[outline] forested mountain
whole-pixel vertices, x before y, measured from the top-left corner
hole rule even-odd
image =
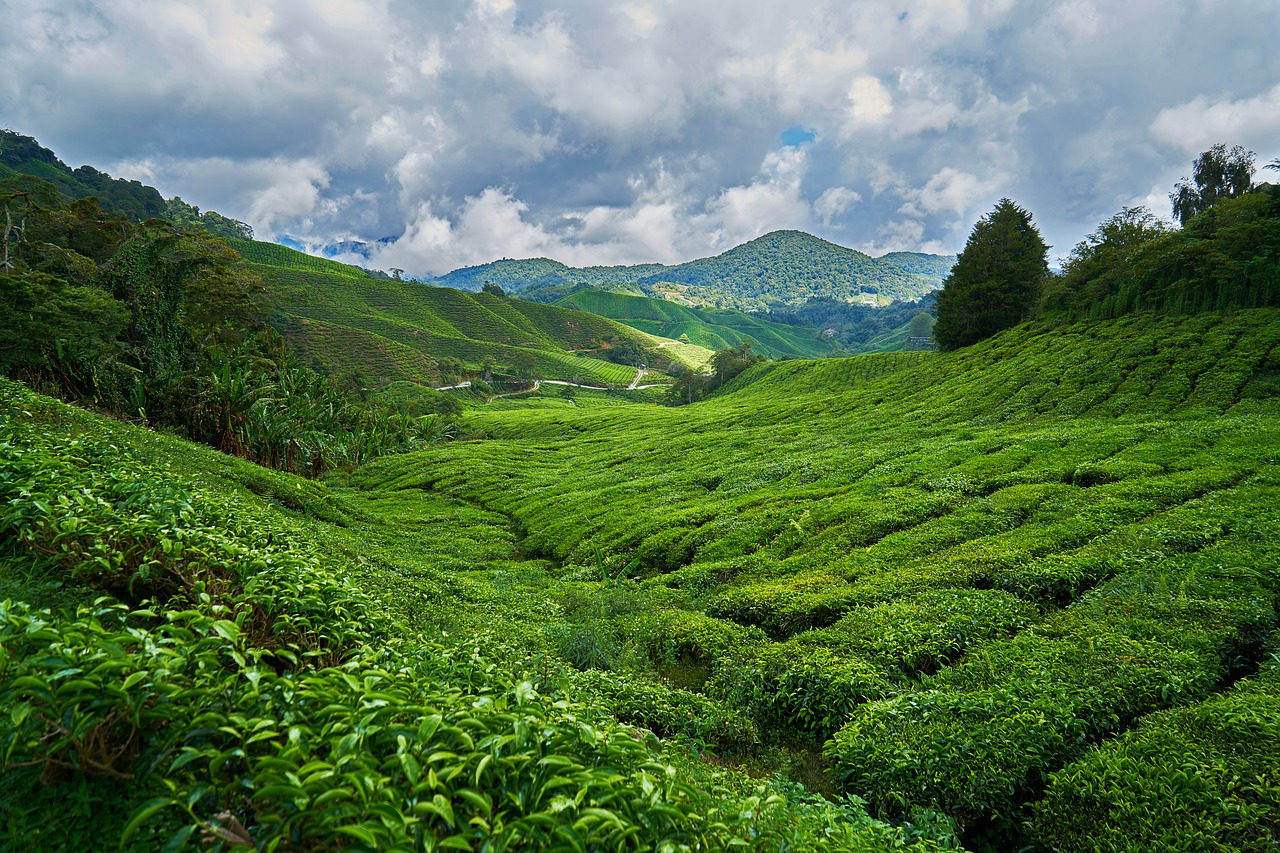
[[[554,288],[579,284],[595,286],[632,284],[645,295],[667,298],[692,307],[734,308],[745,311],[766,311],[797,306],[812,298],[825,298],[884,305],[894,301],[913,301],[940,287],[955,257],[895,252],[878,259],[798,231],[775,231],[715,256],[672,266],[654,265],[572,268],[548,259],[504,260],[458,270],[433,280],[436,284],[476,290],[487,282],[511,292],[529,291],[532,298],[549,289],[551,300],[565,295]]]
[[[51,183],[65,196],[71,200],[96,196],[104,209],[135,222],[166,215],[167,204],[158,191],[135,180],[114,179],[108,174],[86,165],[73,170],[59,159],[52,151],[43,147],[34,139],[9,130],[0,130],[0,180],[21,174],[35,176]]]

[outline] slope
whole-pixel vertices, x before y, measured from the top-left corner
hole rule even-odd
[[[485,367],[514,376],[546,378],[609,385],[626,385],[635,375],[635,367],[605,360],[610,347],[623,340],[632,341],[654,366],[686,358],[698,368],[711,355],[664,345],[655,337],[593,314],[481,293],[474,294],[407,281],[372,278],[356,268],[304,254],[283,246],[252,241],[233,241],[252,269],[263,277],[280,312],[285,335],[297,350],[334,372],[353,374],[365,382],[380,385],[402,379],[420,382],[439,382],[442,360],[457,360],[452,372],[480,373]]]
[[[693,309],[668,301],[585,288],[556,301],[557,306],[576,308],[613,319],[650,334],[669,339],[687,338],[688,342],[713,350],[729,349],[748,339],[752,340],[756,351],[775,359],[785,357],[817,358],[833,354],[838,347],[821,337],[817,329],[789,326],[733,310]]]
[[[14,851],[151,850],[224,842],[245,849],[549,849],[561,844],[604,850],[771,848],[872,851],[937,849],[850,806],[832,806],[788,786],[715,769],[692,752],[613,720],[601,696],[545,654],[533,660],[552,582],[544,562],[523,558],[504,518],[452,499],[403,490],[363,494],[338,490],[253,466],[214,451],[72,409],[0,379],[0,535],[7,544],[0,565],[1,718],[6,757],[0,771],[0,846]],[[722,714],[723,730],[744,729]]]
[[[472,424],[495,439],[375,464],[361,475],[367,487],[416,486],[458,497],[514,519],[524,552],[556,561],[601,604],[566,614],[560,650],[583,667],[661,678],[733,707],[786,744],[822,747],[831,783],[894,820],[940,808],[976,846],[1091,849],[1067,803],[1080,802],[1105,778],[1118,791],[1160,790],[1139,823],[1124,822],[1137,847],[1157,848],[1175,825],[1222,849],[1251,849],[1280,811],[1265,770],[1280,759],[1280,739],[1258,733],[1262,755],[1242,781],[1222,751],[1253,749],[1254,727],[1222,732],[1209,753],[1134,752],[1126,733],[1162,709],[1218,707],[1227,695],[1247,720],[1265,720],[1269,691],[1252,679],[1273,648],[1280,570],[1276,515],[1280,437],[1280,310],[1260,309],[1171,319],[1137,315],[1107,323],[1023,326],[959,353],[889,355],[758,365],[714,399],[674,411],[554,410],[478,413]],[[1201,804],[1218,796],[1241,816],[1238,829],[1190,808],[1170,770],[1184,760],[1203,772]],[[1091,832],[1100,832],[1135,802],[1092,800]],[[1113,754],[1127,776],[1111,779]]]

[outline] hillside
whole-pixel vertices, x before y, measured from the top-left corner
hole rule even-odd
[[[486,369],[518,377],[556,379],[590,384],[625,385],[636,375],[634,366],[609,362],[610,349],[624,341],[631,342],[649,364],[658,368],[674,360],[701,369],[711,352],[678,345],[590,313],[482,293],[471,293],[414,282],[372,278],[358,269],[270,243],[234,241],[235,246],[264,281],[282,319],[285,337],[304,359],[323,365],[328,372],[354,375],[367,384],[384,385],[397,379],[440,384],[443,376],[455,381],[463,372],[477,374]]]
[[[690,343],[712,350],[721,350],[737,346],[747,339],[753,341],[755,351],[774,359],[786,357],[816,358],[832,355],[838,348],[816,329],[785,325],[730,309],[700,309],[685,307],[670,301],[583,288],[556,301],[557,306],[575,308],[613,319],[650,334],[669,339],[687,338]]]
[[[565,295],[554,289],[579,284],[594,286],[634,284],[646,295],[669,299],[694,307],[732,308],[744,311],[765,311],[801,305],[809,299],[828,298],[883,305],[896,301],[913,301],[940,287],[955,257],[897,252],[878,259],[798,231],[776,231],[715,256],[672,266],[651,264],[632,266],[572,268],[548,259],[504,260],[451,272],[432,281],[436,284],[474,290],[489,282],[511,292],[551,290],[553,300]]]
[[[588,390],[569,380],[625,385],[637,361],[698,363],[712,353],[583,310],[391,279],[270,244],[214,237],[225,226],[176,199],[165,204],[199,229],[110,210],[32,175],[0,174],[24,222],[0,283],[0,669],[0,850],[271,850],[916,851],[1274,850],[1280,841],[1280,188],[1263,185],[1172,227],[1126,209],[1077,246],[1026,321],[958,350],[755,362],[747,351],[717,353],[710,377],[683,370],[673,389]],[[804,329],[574,284],[559,298],[714,334],[747,328],[798,348]],[[851,336],[863,310],[882,321],[865,345],[892,346],[919,303],[860,308],[831,295],[776,314]],[[473,372],[511,381],[504,396],[423,386]],[[769,241],[720,262],[721,271],[761,269]],[[902,275],[925,275],[931,261],[892,255]]]
[[[51,183],[70,200],[97,196],[105,209],[135,221],[165,216],[167,204],[158,191],[135,180],[112,179],[110,175],[86,165],[73,170],[48,149],[42,147],[35,139],[7,130],[0,130],[0,180],[22,174],[35,176]]]
[[[681,408],[541,402],[472,411],[465,428],[478,439],[381,460],[325,486],[262,470],[191,445],[77,412],[6,385],[1,458],[9,549],[0,562],[5,590],[36,605],[74,604],[107,589],[133,607],[174,572],[214,572],[226,609],[156,620],[149,615],[39,616],[9,604],[0,623],[11,663],[0,697],[17,738],[3,796],[18,849],[73,849],[81,832],[115,837],[136,811],[138,850],[213,822],[260,844],[294,831],[331,850],[345,837],[384,847],[421,830],[469,846],[572,826],[601,849],[652,849],[665,839],[712,851],[745,837],[762,849],[873,850],[959,835],[973,848],[1136,849],[1260,849],[1270,845],[1280,806],[1267,776],[1280,761],[1280,671],[1274,666],[1280,575],[1276,453],[1280,440],[1280,310],[1260,309],[1168,319],[1144,315],[1067,326],[1025,325],[962,351],[759,364],[710,400]],[[102,765],[155,768],[126,785],[77,763],[76,740],[55,728],[63,712],[100,731],[135,701],[145,710],[133,752]],[[875,819],[715,767],[728,758],[862,798]],[[58,794],[38,780],[49,769],[84,780],[79,796],[96,807],[48,822]],[[81,562],[81,556],[128,545],[127,561]],[[538,790],[566,793],[561,801],[505,792]]]
[[[547,411],[476,413],[473,423],[495,439],[375,464],[360,477],[365,488],[411,485],[474,502],[526,531],[522,551],[551,561],[603,603],[625,594],[638,603],[617,614],[587,608],[566,616],[561,652],[588,669],[627,674],[639,668],[735,709],[775,736],[821,749],[835,790],[863,797],[879,816],[901,821],[922,808],[941,808],[973,845],[1015,849],[1026,843],[1082,851],[1120,825],[1138,848],[1159,849],[1167,837],[1217,838],[1228,849],[1256,849],[1250,838],[1268,838],[1267,818],[1232,831],[1197,809],[1228,807],[1246,814],[1280,815],[1280,801],[1256,787],[1280,757],[1280,733],[1272,721],[1278,673],[1271,664],[1280,578],[1276,530],[1280,311],[1254,310],[1162,321],[1146,316],[1105,324],[1024,327],[955,355],[891,355],[760,365],[719,398],[671,412]],[[1188,746],[1188,732],[1226,706],[1242,716],[1241,728],[1220,727],[1204,747]],[[1181,793],[1167,766],[1194,767],[1203,788]],[[1241,765],[1242,749],[1267,758]]]

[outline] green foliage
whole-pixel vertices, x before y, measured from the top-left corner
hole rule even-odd
[[[1185,178],[1178,182],[1170,196],[1174,217],[1184,226],[1193,217],[1210,209],[1224,199],[1237,197],[1246,193],[1252,188],[1253,165],[1256,155],[1237,144],[1228,151],[1225,145],[1220,143],[1199,155],[1193,163],[1194,186]]]
[[[955,349],[984,339],[1025,319],[1038,300],[1041,285],[1048,272],[1047,257],[1048,248],[1027,211],[1005,197],[977,223],[937,297],[937,321],[933,332],[941,349]]]
[[[1143,311],[1178,314],[1280,305],[1280,187],[1265,186],[1257,191],[1219,201],[1210,209],[1185,221],[1183,229],[1169,232],[1142,209],[1127,209],[1105,222],[1072,252],[1061,277],[1051,281],[1045,295],[1044,312],[1053,317],[1102,319]]]
[[[0,602],[0,745],[5,755],[0,838],[7,849],[71,850],[113,844],[132,850],[208,845],[316,849],[552,848],[628,850],[749,848],[835,850],[937,849],[916,830],[900,831],[871,819],[856,804],[829,807],[794,790],[711,769],[679,751],[658,754],[655,742],[578,697],[615,698],[623,714],[699,738],[751,738],[750,725],[700,696],[614,679],[555,682],[536,689],[529,678],[484,660],[473,645],[422,641],[352,587],[330,577],[317,556],[280,517],[223,490],[188,492],[164,484],[171,466],[200,462],[170,455],[144,432],[98,423],[4,383],[4,542],[20,541],[25,558],[53,563],[82,578],[136,576],[141,568],[187,580],[168,601],[155,585],[143,591],[161,596],[128,607],[102,598],[73,612],[37,611],[19,602]],[[102,429],[110,438],[78,436],[67,427]]]
[[[758,351],[769,357],[820,357],[833,354],[837,346],[820,338],[816,329],[790,326],[733,310],[694,309],[671,301],[617,293],[591,288],[584,288],[556,301],[556,305],[576,308],[616,320],[634,328],[662,338],[677,339],[713,350],[729,349],[750,339]]]
[[[1276,828],[1280,810],[1280,690],[1273,661],[1264,675],[1238,683],[1233,690],[1190,707],[1159,712],[1144,718],[1137,728],[1105,744],[1052,776],[1044,799],[1035,806],[1030,835],[1061,850],[1129,850],[1133,849],[1262,850],[1280,843]]]
[[[97,287],[75,285],[40,271],[0,275],[0,299],[10,313],[10,320],[0,328],[0,369],[16,375],[38,376],[47,373],[64,375],[76,370],[79,365],[93,364],[113,354],[118,336],[128,319],[129,313],[125,305]]]
[[[683,370],[668,392],[666,402],[670,405],[682,405],[703,399],[708,393],[723,387],[755,365],[766,360],[766,356],[753,352],[753,342],[749,339],[735,347],[718,351],[712,356],[712,372],[708,374],[698,374],[688,369]]]
[[[165,218],[178,225],[199,227],[218,237],[229,240],[252,240],[253,229],[247,224],[212,211],[201,212],[199,208],[188,204],[179,197],[175,197],[166,201]]]
[[[115,179],[87,165],[73,170],[56,157],[53,152],[40,146],[36,140],[10,130],[0,130],[0,167],[7,167],[16,172],[33,176],[54,185],[61,195],[69,199],[96,198],[104,209],[135,222],[164,216],[166,209],[165,201],[156,190],[135,180]]]
[[[866,299],[879,304],[918,299],[939,286],[955,258],[946,256],[894,253],[877,259],[797,231],[775,231],[713,257],[673,266],[654,264],[617,267],[571,268],[550,259],[504,260],[452,272],[435,280],[439,284],[477,291],[485,281],[501,287],[510,294],[529,290],[533,298],[561,299],[572,286],[613,287],[632,284],[649,297],[667,298],[691,307],[765,311],[798,306],[810,299]]]

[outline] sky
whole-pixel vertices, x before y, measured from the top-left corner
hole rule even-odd
[[[505,257],[551,257],[572,265],[683,261],[713,255],[775,229],[799,229],[874,255],[890,251],[958,252],[978,218],[1007,196],[1029,210],[1058,259],[1111,214],[1140,203],[1168,219],[1168,193],[1200,152],[1219,142],[1253,149],[1261,165],[1280,157],[1280,0],[597,0],[0,0],[0,125],[34,137],[73,167],[87,164],[249,223],[260,239],[296,241],[310,248],[368,243],[363,265],[422,277]]]

